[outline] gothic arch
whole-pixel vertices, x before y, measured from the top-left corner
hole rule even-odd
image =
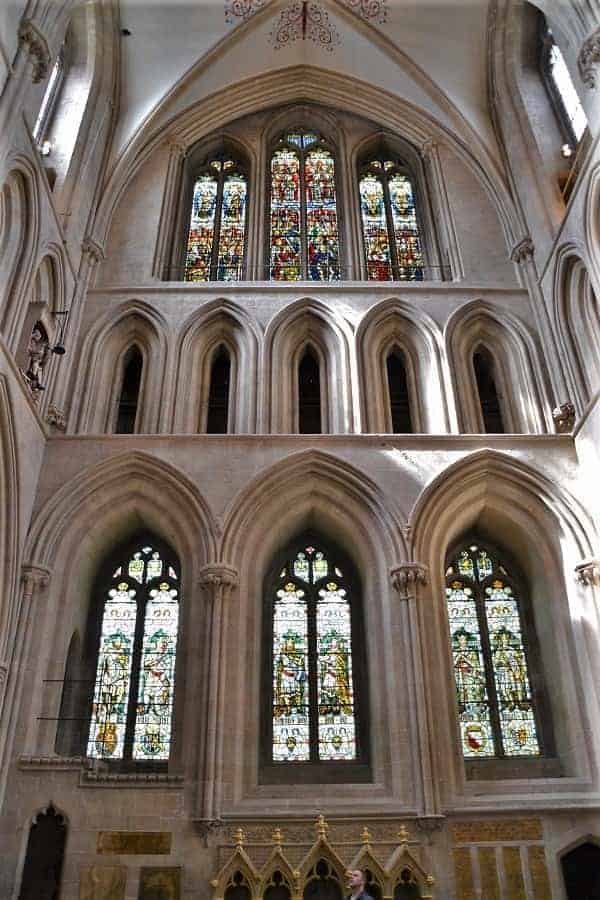
[[[248,315],[246,311],[230,300],[220,299],[208,304],[192,315],[184,325],[175,350],[175,357],[178,361],[175,389],[175,405],[173,417],[173,428],[174,432],[195,433],[203,430],[203,411],[207,406],[212,354],[222,343],[229,352],[232,367],[230,393],[230,433],[253,433],[256,428],[257,386],[260,333],[259,328]]]
[[[403,352],[407,369],[414,432],[447,433],[450,429],[448,401],[444,387],[442,336],[439,327],[429,316],[401,299],[389,298],[375,305],[362,317],[356,332],[356,342],[361,393],[361,417],[366,431],[374,433],[391,432],[391,426],[385,362],[388,353],[396,346]]]
[[[450,316],[445,329],[445,345],[457,407],[460,431],[469,433],[484,431],[482,416],[475,377],[471,361],[474,353],[482,346],[494,360],[499,388],[503,395],[502,413],[506,432],[536,433],[550,431],[550,405],[547,392],[546,373],[542,365],[536,341],[525,324],[508,311],[498,309],[490,303],[480,300],[475,300],[463,305]]]
[[[592,599],[585,596],[572,578],[565,580],[564,572],[573,572],[578,560],[590,558],[595,544],[595,529],[579,500],[546,476],[506,454],[484,449],[471,454],[443,470],[421,493],[410,515],[412,557],[425,565],[429,572],[430,603],[419,608],[426,655],[445,661],[438,672],[428,672],[428,696],[441,698],[436,714],[447,718],[440,730],[441,751],[454,761],[451,791],[464,791],[464,767],[458,752],[457,722],[449,714],[455,703],[450,677],[451,665],[445,597],[445,560],[450,547],[465,535],[475,533],[504,548],[515,558],[528,581],[532,612],[539,641],[542,669],[547,690],[557,713],[566,704],[571,711],[568,726],[560,715],[554,714],[557,754],[565,774],[588,774],[591,748],[589,739],[574,746],[571,729],[585,728],[588,715],[596,716],[600,692],[584,691],[583,685],[597,684],[598,655],[596,617]],[[586,604],[585,617],[574,611]],[[499,789],[489,784],[488,793]]]
[[[121,384],[123,360],[129,348],[136,344],[143,358],[143,371],[138,403],[141,411],[140,423],[137,432],[154,433],[158,431],[169,338],[169,328],[163,316],[146,303],[135,299],[106,315],[91,328],[82,345],[79,361],[79,373],[76,383],[81,386],[74,398],[71,425],[75,432],[101,433],[114,430],[113,415]]]
[[[571,395],[581,413],[600,385],[600,312],[597,300],[585,262],[574,245],[568,245],[557,251],[554,285],[554,314],[557,337],[570,383]]]
[[[352,341],[350,326],[338,315],[318,300],[303,299],[289,305],[271,319],[266,328],[263,370],[265,374],[262,420],[266,431],[273,433],[295,433],[298,429],[297,389],[297,370],[300,357],[307,346],[314,347],[321,366],[322,428],[323,433],[352,433],[358,429],[352,401],[354,391],[353,363],[350,356]]]
[[[3,307],[0,322],[3,335],[8,345],[12,347],[23,316],[22,302],[31,274],[36,254],[39,235],[40,205],[35,171],[29,161],[18,158],[11,163],[14,167],[7,176],[1,194],[1,218],[2,238],[0,246],[1,281],[4,286]]]

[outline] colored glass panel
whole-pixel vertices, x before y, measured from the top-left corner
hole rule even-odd
[[[192,207],[185,268],[185,281],[210,281],[218,184],[217,178],[212,175],[204,174],[196,181],[193,192]]]
[[[158,552],[154,551],[147,562],[146,573],[146,582],[147,582],[154,578],[161,576],[163,568],[163,563]]]
[[[333,155],[324,149],[315,149],[307,154],[304,168],[306,207],[307,253],[308,278],[312,280],[327,281],[339,279],[339,250],[334,167]]]
[[[150,597],[146,606],[133,751],[134,759],[165,760],[169,759],[176,650],[178,626],[178,610],[177,591],[164,581],[158,588],[150,591]]]
[[[100,644],[94,691],[92,714],[87,751],[89,757],[121,758],[123,753],[131,676],[132,655],[137,613],[136,592],[124,581],[109,591],[109,597],[105,604],[101,628]]]
[[[316,616],[317,630],[318,711],[319,760],[351,760],[356,758],[356,747],[352,672],[350,611],[345,590],[333,582],[328,582],[325,588],[319,590]]]
[[[130,561],[128,567],[128,573],[129,577],[133,578],[142,584],[145,563],[142,557],[142,553],[138,550]]]
[[[465,550],[460,553],[458,560],[458,570],[461,576],[465,577],[474,578],[475,572],[473,559],[468,551]]]
[[[310,582],[310,564],[305,553],[299,552],[293,564],[293,571],[295,576],[306,582]]]
[[[489,632],[493,671],[498,701],[498,709],[504,754],[508,756],[520,756],[539,755],[540,751],[536,730],[528,669],[522,635],[518,606],[510,587],[499,579],[495,579],[486,589],[485,613]]]
[[[316,581],[327,576],[329,567],[327,560],[321,551],[317,551],[314,556],[313,563],[313,581]]]
[[[468,758],[487,757],[495,755],[488,690],[486,684],[484,660],[476,606],[472,589],[464,585],[459,581],[454,581],[446,590],[454,673],[458,705],[462,747],[464,756]]]
[[[386,218],[383,186],[380,179],[372,175],[365,175],[360,182],[360,189],[361,209],[368,278],[372,280],[387,281],[392,279],[392,272],[389,239]]]
[[[217,279],[224,281],[241,280],[243,272],[243,267],[245,232],[245,215],[247,192],[247,184],[244,176],[234,173],[227,175],[224,182],[217,268]]]
[[[294,151],[286,148],[276,150],[271,160],[271,223],[270,227],[271,239],[270,271],[272,280],[293,281],[301,278],[301,218],[300,195],[300,164],[298,154]]]
[[[492,574],[493,570],[493,565],[491,559],[485,550],[472,547],[471,550],[475,553],[476,551],[476,561],[478,577],[481,582],[483,580]]]
[[[308,627],[307,606],[304,592],[289,581],[283,588],[277,591],[277,598],[274,605],[273,626],[273,761],[306,761],[310,758],[309,737],[308,645]]]
[[[388,184],[392,217],[395,237],[400,280],[423,280],[423,257],[416,215],[412,186],[410,180],[405,176],[397,173],[389,178]]]

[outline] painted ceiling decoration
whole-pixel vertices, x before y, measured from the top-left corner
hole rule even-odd
[[[269,0],[226,0],[225,5],[225,13],[226,21],[231,24],[237,19],[244,21],[248,20],[254,14],[266,6]]]
[[[275,45],[282,46],[301,36],[305,39],[310,30],[310,19],[314,28],[318,30],[325,28],[332,33],[334,29],[329,25],[327,13],[319,8],[317,3],[310,3],[305,0],[293,3],[282,12],[276,33],[282,30],[291,37],[283,38],[283,43]],[[378,24],[384,24],[387,17],[387,0],[342,0],[348,8],[365,20]],[[225,20],[230,24],[238,20],[246,21],[253,15],[265,7],[271,0],[225,0]],[[328,40],[322,35],[316,39],[318,43],[327,44]]]
[[[346,5],[364,19],[379,24],[384,24],[387,17],[387,0],[342,0]]]
[[[329,51],[341,43],[341,39],[337,31],[330,21],[327,12],[320,7],[317,3],[306,0],[297,0],[283,9],[275,26],[269,36],[270,43],[277,49],[281,49],[298,40],[310,40]]]

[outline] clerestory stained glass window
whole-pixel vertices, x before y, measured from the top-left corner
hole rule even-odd
[[[352,655],[352,588],[342,569],[323,548],[307,542],[283,567],[276,582],[272,607],[272,728],[271,757],[274,762],[356,761],[358,753],[355,694]]]
[[[424,278],[424,260],[412,181],[401,164],[392,159],[383,157],[372,160],[362,169],[359,182],[363,237],[367,270],[367,276],[370,280],[387,281],[391,280],[420,281]]]
[[[87,752],[87,756],[115,760],[154,761],[163,762],[168,760],[170,750],[179,603],[179,579],[175,563],[152,542],[142,542],[133,552],[126,555],[112,571],[109,581],[103,592],[98,653]]]
[[[270,276],[272,280],[293,281],[303,279],[322,281],[339,280],[340,274],[338,224],[336,196],[335,164],[333,154],[317,134],[300,131],[283,135],[272,154],[270,169],[271,180],[270,197]]]
[[[240,166],[232,159],[221,157],[212,160],[198,177],[193,188],[192,205],[185,266],[185,281],[236,281],[243,278],[246,231],[247,179]]]
[[[520,592],[507,568],[497,555],[477,543],[470,543],[461,549],[451,562],[446,573],[446,594],[462,749],[464,758],[506,757],[532,757],[541,755],[541,745],[537,720],[537,700],[532,690]]]

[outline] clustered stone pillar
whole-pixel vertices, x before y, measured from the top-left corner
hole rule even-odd
[[[224,681],[226,644],[227,610],[226,601],[232,590],[238,583],[238,575],[235,569],[223,563],[205,565],[200,574],[200,584],[210,600],[207,656],[208,666],[208,697],[204,767],[204,789],[202,795],[202,817],[205,822],[212,822],[220,818],[222,754],[225,689]]]
[[[431,733],[427,703],[427,693],[424,676],[426,670],[420,624],[419,603],[423,590],[428,584],[428,570],[422,563],[411,562],[392,568],[390,572],[393,586],[398,593],[400,600],[408,605],[409,642],[412,657],[409,661],[410,668],[414,674],[415,699],[419,749],[419,761],[421,768],[421,783],[423,787],[423,815],[434,815],[437,811],[437,807],[433,782],[431,754]]]

